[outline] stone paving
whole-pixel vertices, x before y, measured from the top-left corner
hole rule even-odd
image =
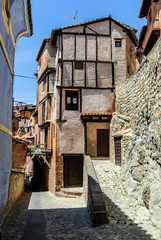
[[[127,196],[122,184],[120,171],[119,167],[115,166],[108,161],[93,161],[99,179],[101,188],[104,193],[104,198],[109,207],[108,211],[110,223],[96,228],[92,228],[92,224],[82,197],[76,198],[63,198],[57,197],[48,191],[42,192],[25,193],[18,201],[9,215],[2,228],[2,240],[13,240],[28,239],[33,240],[37,239],[44,240],[109,240],[159,240],[159,233],[151,224],[148,218],[148,211],[135,200],[132,199]],[[34,228],[42,230],[42,235],[40,238],[36,238],[34,232]],[[43,216],[43,222],[34,223],[40,215],[40,211]],[[32,222],[33,224],[31,231],[33,235],[26,231]],[[31,220],[31,214],[36,217]]]
[[[149,219],[149,212],[147,208],[143,206],[140,202],[135,199],[128,196],[124,187],[123,177],[121,171],[121,167],[115,165],[109,161],[103,161],[97,160],[99,161],[93,161],[93,163],[101,189],[102,190],[108,214],[109,223],[119,225],[126,225],[130,229],[134,227],[139,233],[139,228],[147,233],[147,234],[151,234],[154,239],[161,239],[159,230],[153,227],[152,223]]]

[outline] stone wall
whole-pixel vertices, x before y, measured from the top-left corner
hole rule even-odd
[[[158,227],[161,225],[161,126],[161,89],[160,91],[161,83],[161,39],[159,39],[157,43],[134,75],[128,80],[116,88],[116,103],[117,111],[130,118],[131,122],[131,131],[132,135],[125,154],[125,164],[123,170],[125,175],[127,192],[139,199],[144,203],[147,208],[149,208],[150,218],[154,224]]]
[[[83,194],[85,202],[88,208],[92,221],[94,227],[100,226],[101,225],[107,223],[108,220],[106,210],[105,204],[103,198],[102,193],[94,168],[93,164],[91,160],[90,156],[84,156],[84,164],[83,183],[83,190],[84,194]]]
[[[19,170],[14,169],[14,171],[12,168],[11,173],[10,180],[9,191],[8,204],[7,202],[6,216],[9,213],[13,206],[22,194],[24,191],[24,172]]]

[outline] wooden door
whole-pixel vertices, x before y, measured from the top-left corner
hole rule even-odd
[[[99,156],[104,157],[109,157],[109,129],[98,129],[97,132],[97,154],[98,158]]]
[[[83,185],[83,156],[64,156],[64,187],[68,187],[81,186]]]
[[[115,147],[115,164],[119,166],[121,166],[121,160],[122,162],[121,154],[122,156],[121,149],[121,137],[118,137],[114,139]]]

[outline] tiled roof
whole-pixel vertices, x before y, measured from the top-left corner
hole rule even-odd
[[[111,15],[107,16],[102,18],[96,19],[89,21],[73,25],[63,27],[55,29],[52,30],[50,43],[54,42],[53,41],[54,36],[56,33],[65,29],[81,26],[84,26],[85,25],[94,23],[104,21],[110,19],[114,21],[116,23],[122,27],[126,30],[132,33],[131,34],[130,38],[132,37],[134,42],[135,42],[136,46],[138,42],[138,41],[137,37],[135,35],[138,30],[120,21],[119,21],[111,16]]]
[[[147,16],[150,6],[153,1],[151,0],[142,0],[142,4],[140,9],[139,18],[142,18]],[[155,2],[158,2],[158,0],[155,0]]]

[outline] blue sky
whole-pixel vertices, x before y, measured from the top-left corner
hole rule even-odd
[[[66,26],[73,24],[73,17],[77,9],[78,10],[77,21],[76,23],[78,23],[90,20],[107,16],[110,14],[115,18],[133,27],[138,29],[138,38],[141,29],[143,25],[146,25],[146,19],[139,19],[138,17],[141,4],[142,0],[76,0],[63,0],[59,1],[51,0],[31,0],[32,9],[33,25],[33,29],[34,35],[30,38],[20,38],[17,44],[17,48],[15,62],[15,74],[18,75],[29,76],[34,78],[34,73],[37,72],[37,66],[36,57],[40,47],[43,39],[49,37],[53,28],[56,28]],[[22,101],[28,103],[36,104],[36,93],[37,83],[36,79],[32,79],[15,77],[14,86],[14,99],[17,101]]]

